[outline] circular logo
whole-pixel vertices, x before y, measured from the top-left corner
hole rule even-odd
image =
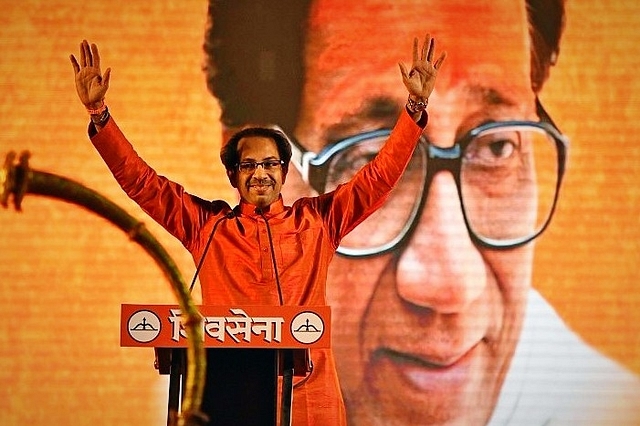
[[[161,327],[161,322],[159,317],[153,312],[146,310],[140,310],[131,315],[128,321],[128,331],[131,337],[138,342],[143,343],[147,343],[155,339],[159,335]]]
[[[293,319],[291,323],[291,332],[294,338],[299,342],[305,344],[311,344],[319,340],[322,336],[324,332],[324,324],[322,318],[314,312],[306,311],[300,313],[295,317]]]

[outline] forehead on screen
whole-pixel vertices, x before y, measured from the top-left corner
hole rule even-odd
[[[410,66],[414,38],[418,37],[421,44],[428,31],[437,38],[437,53],[445,49],[449,54],[438,78],[435,96],[443,97],[445,93],[455,90],[471,94],[471,88],[497,92],[506,99],[518,99],[530,93],[528,28],[524,3],[510,0],[477,1],[470,4],[464,1],[396,1],[364,0],[356,3],[333,0],[315,1],[310,14],[305,56],[305,82],[301,114],[296,134],[307,141],[307,149],[318,150],[336,137],[335,125],[345,127],[341,122],[376,111],[376,118],[382,110],[393,116],[393,108],[380,108],[382,102],[400,104],[406,97],[406,90],[401,82],[398,61]],[[446,108],[441,98],[438,104],[444,112]]]

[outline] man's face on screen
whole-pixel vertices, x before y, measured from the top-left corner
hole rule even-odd
[[[328,280],[328,297],[333,309],[333,339],[339,375],[352,425],[378,424],[393,425],[439,424],[458,425],[484,424],[490,418],[519,336],[531,274],[532,246],[502,251],[481,249],[473,244],[466,229],[453,176],[445,170],[434,176],[417,224],[407,243],[387,254],[361,258],[334,257]],[[534,99],[529,80],[529,46],[524,2],[485,0],[473,4],[463,1],[357,1],[324,0],[313,3],[306,54],[306,80],[301,118],[295,136],[307,149],[317,152],[332,141],[367,131],[392,126],[408,98],[398,70],[398,60],[410,66],[413,37],[423,38],[428,31],[436,37],[438,50],[447,50],[448,56],[440,74],[428,108],[430,119],[424,135],[435,145],[449,148],[458,136],[485,122],[533,118]],[[294,199],[300,186],[293,183],[285,191]]]

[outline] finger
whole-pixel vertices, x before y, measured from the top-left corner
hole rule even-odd
[[[444,62],[447,56],[447,52],[445,51],[446,52],[442,52],[440,56],[436,61],[434,64],[434,68],[438,71]]]
[[[84,56],[84,66],[88,67],[92,67],[93,65],[93,60],[90,48],[90,46],[87,40],[83,40],[82,47],[83,52]]]
[[[421,60],[425,60],[428,56],[428,52],[427,50],[430,43],[429,41],[430,39],[430,35],[428,32],[425,36],[425,37],[422,48],[421,56]]]
[[[80,67],[77,60],[74,55],[70,55],[70,60],[72,64],[74,71],[75,75],[76,74],[80,71]]]
[[[428,52],[427,56],[427,60],[428,62],[432,62],[435,49],[435,40],[434,38],[430,38],[429,41]]]
[[[92,58],[93,62],[93,66],[99,69],[100,69],[100,58],[97,45],[94,43],[92,43],[91,46]]]
[[[414,38],[413,49],[413,62],[417,62],[419,60],[418,55],[418,39],[416,38]]]
[[[85,44],[85,48],[87,60],[87,64],[89,67],[93,67],[94,65],[94,60],[89,43],[88,42]]]
[[[87,67],[92,67],[93,65],[93,60],[89,44],[87,40],[83,40],[82,48],[84,57],[84,66]]]
[[[86,55],[84,47],[85,40],[82,41],[80,45],[80,64],[82,67],[86,67],[87,66],[86,59]]]

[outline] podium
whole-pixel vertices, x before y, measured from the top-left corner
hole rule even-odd
[[[290,426],[293,397],[293,377],[298,376],[302,380],[312,372],[313,366],[309,356],[310,348],[330,348],[330,308],[326,306],[311,307],[293,306],[202,306],[198,308],[203,318],[202,326],[207,357],[207,375],[201,409],[210,417],[210,424],[215,426],[238,425],[276,426],[279,412],[280,425]],[[155,352],[155,367],[161,375],[169,375],[168,423],[172,412],[179,413],[185,382],[187,337],[181,322],[180,308],[176,305],[144,305],[122,304],[121,309],[121,347],[153,347]],[[278,392],[279,376],[281,384]]]

